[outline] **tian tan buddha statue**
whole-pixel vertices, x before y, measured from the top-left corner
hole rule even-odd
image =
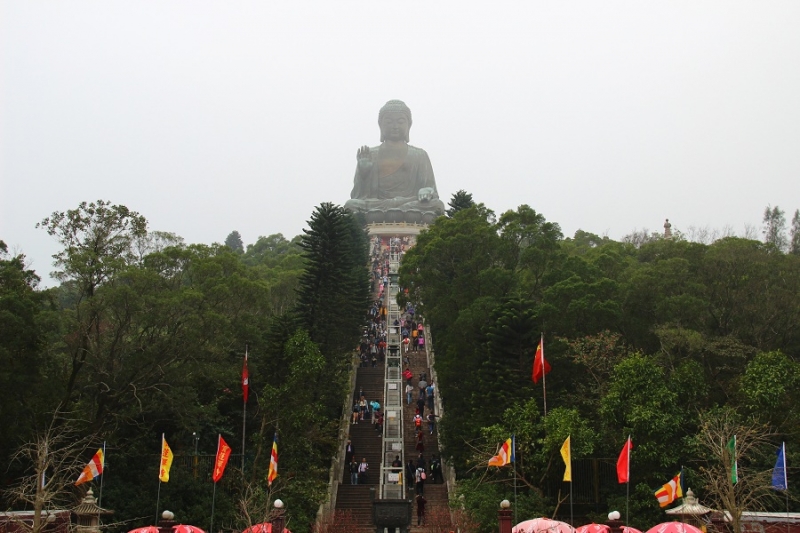
[[[401,100],[391,100],[385,104],[379,113],[378,122],[381,134],[381,145],[376,147],[362,146],[357,153],[357,165],[351,198],[344,206],[350,210],[365,213],[368,223],[389,222],[430,223],[438,216],[444,214],[444,205],[438,196],[432,167],[427,153],[423,150],[408,144],[410,127],[412,122],[410,109]]]

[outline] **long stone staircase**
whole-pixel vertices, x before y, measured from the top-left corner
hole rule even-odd
[[[430,383],[431,370],[428,366],[427,352],[423,350],[408,352],[410,367],[414,376],[412,384],[415,388],[415,394],[409,406],[404,400],[404,448],[406,459],[413,458],[415,462],[419,454],[416,450],[416,434],[413,419],[417,406],[416,402],[417,384],[420,376],[424,371]],[[448,508],[448,498],[447,485],[442,483],[435,484],[429,469],[432,456],[441,457],[438,436],[438,417],[437,424],[432,435],[429,433],[427,421],[423,421],[424,447],[424,457],[429,474],[424,486],[424,496],[427,501],[426,513],[428,517],[436,513],[435,508]],[[407,498],[414,498],[414,488],[412,484],[407,488]],[[416,518],[414,519],[412,529],[416,529]],[[425,413],[429,412],[426,407]]]
[[[392,390],[396,391],[403,386],[396,382],[402,369],[397,364],[387,369],[383,362],[376,367],[359,367],[356,371],[356,379],[351,404],[362,392],[368,401],[376,400],[381,403],[387,416],[383,435],[379,434],[369,420],[349,425],[349,431],[346,437],[350,439],[358,462],[364,457],[369,465],[369,475],[366,483],[354,485],[350,481],[349,465],[345,464],[338,478],[335,511],[339,517],[347,516],[347,522],[351,528],[363,531],[375,529],[372,518],[373,498],[402,498],[414,501],[415,489],[413,480],[406,479],[404,470],[401,484],[395,483],[389,476],[391,461],[399,454],[404,465],[410,458],[415,464],[419,454],[416,449],[417,438],[413,420],[416,407],[417,384],[421,373],[431,376],[426,349],[408,352],[410,367],[414,375],[412,384],[415,388],[415,394],[411,405],[407,405],[405,396],[400,389],[402,408],[383,405]],[[448,508],[447,484],[435,484],[429,468],[432,455],[441,458],[438,437],[438,428],[430,435],[426,421],[423,425],[424,437],[424,457],[428,476],[424,486],[424,496],[427,501],[426,516],[436,515],[438,523],[448,514],[442,510]],[[401,424],[397,423],[393,430],[388,421],[389,413],[402,413],[402,446],[398,440]],[[390,329],[389,344],[397,346],[397,354],[402,350],[399,346],[399,331]],[[390,304],[389,319],[391,323],[399,311],[393,300]],[[416,505],[412,504],[412,529],[422,530],[416,526]],[[397,286],[391,286],[386,294],[396,294]],[[392,264],[392,271],[396,273],[397,261]],[[387,375],[392,376],[390,381],[385,380]],[[381,482],[390,484],[381,487]],[[385,364],[391,364],[388,357]]]
[[[370,487],[377,491],[380,478],[380,466],[382,457],[381,448],[381,438],[368,419],[355,424],[350,424],[349,435],[355,455],[356,461],[360,462],[365,457],[370,467],[367,484],[350,485],[349,465],[346,465],[339,480],[338,494],[336,504],[336,511],[349,511],[354,521],[360,526],[367,527],[372,524],[372,504],[370,492]],[[353,394],[353,401],[357,400],[358,392],[362,390],[368,401],[378,399],[382,404],[384,377],[384,367],[380,365],[374,368],[370,367],[358,367],[355,390]]]

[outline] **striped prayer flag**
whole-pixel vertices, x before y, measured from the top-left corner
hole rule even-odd
[[[90,481],[98,477],[103,473],[104,465],[104,453],[102,449],[98,449],[97,451],[89,462],[84,468],[82,472],[74,484],[77,486]]]
[[[268,480],[268,486],[270,486],[274,480],[278,475],[278,444],[277,433],[275,433],[273,443],[270,460],[270,463],[267,480]]]

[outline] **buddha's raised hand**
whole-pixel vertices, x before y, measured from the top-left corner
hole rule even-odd
[[[360,147],[357,153],[357,158],[359,170],[360,174],[367,174],[370,170],[372,166],[372,162],[370,154],[370,149],[367,145]]]

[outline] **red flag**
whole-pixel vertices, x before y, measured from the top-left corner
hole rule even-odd
[[[617,462],[617,472],[618,482],[621,484],[629,482],[630,466],[630,450],[632,450],[632,442],[630,436],[624,445]]]
[[[247,347],[246,350],[243,366],[242,373],[242,382],[243,400],[246,404],[248,400],[249,390],[249,376],[247,362]]]
[[[219,481],[223,475],[229,458],[231,453],[231,448],[219,434],[218,441],[218,448],[215,460],[212,478],[215,483]]]
[[[551,367],[544,357],[543,338],[542,336],[534,357],[532,375],[532,379],[535,384],[544,377],[543,376],[550,372]]]

